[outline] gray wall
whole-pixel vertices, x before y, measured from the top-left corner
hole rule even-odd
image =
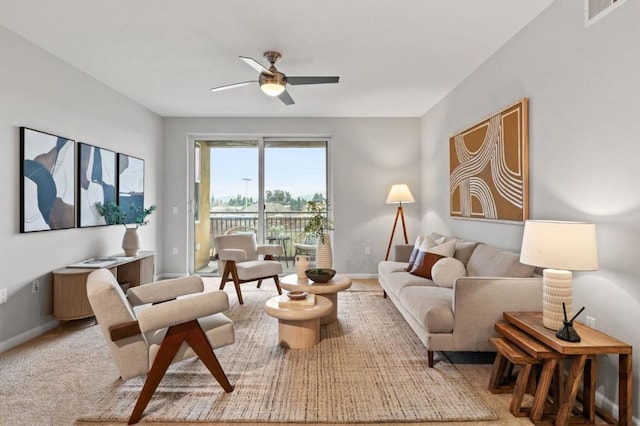
[[[419,194],[419,163],[416,159],[419,151],[419,118],[394,119],[343,119],[303,118],[281,119],[257,118],[166,118],[164,122],[165,159],[164,176],[164,192],[167,209],[178,205],[178,215],[166,215],[163,251],[165,255],[163,264],[167,275],[183,274],[189,271],[188,253],[183,250],[187,245],[187,207],[191,196],[188,190],[187,176],[188,134],[192,133],[220,135],[305,136],[330,135],[333,155],[333,209],[335,229],[333,233],[334,265],[338,271],[356,274],[376,274],[378,262],[384,257],[396,210],[395,205],[385,205],[387,193],[393,183],[408,183],[415,195]],[[414,237],[418,232],[419,203],[406,205],[407,227]],[[177,255],[172,255],[171,246],[180,248]],[[371,246],[371,255],[365,255],[365,246]],[[402,232],[396,231],[396,241],[400,242]]]
[[[640,289],[637,266],[640,259],[640,169],[636,164],[640,155],[640,77],[640,49],[637,42],[640,38],[640,2],[628,1],[599,21],[585,29],[583,21],[583,1],[556,1],[423,117],[421,123],[422,151],[422,232],[437,230],[519,251],[523,226],[453,219],[449,218],[448,173],[448,140],[451,135],[525,97],[530,100],[530,218],[535,219],[577,220],[595,222],[597,230],[600,269],[595,272],[574,273],[574,307],[586,306],[586,314],[596,318],[598,328],[638,348],[640,344]],[[599,362],[598,395],[616,401],[617,356]],[[635,398],[634,417],[640,412],[637,368],[633,380]],[[633,362],[640,366],[636,349]]]
[[[57,324],[52,318],[52,270],[56,269],[92,256],[102,256],[121,252],[121,243],[124,231],[122,226],[61,230],[23,234],[19,234],[20,172],[19,126],[24,126],[74,139],[145,159],[146,171],[146,202],[162,205],[157,181],[162,153],[161,138],[161,121],[159,117],[0,26],[0,145],[4,149],[0,160],[0,196],[4,208],[0,209],[0,269],[3,273],[0,288],[8,288],[8,303],[0,305],[0,351],[26,340]],[[140,229],[143,248],[155,248],[159,241],[158,234],[163,212],[152,215],[149,226]],[[38,294],[32,294],[31,283],[35,278],[40,280],[41,289]]]

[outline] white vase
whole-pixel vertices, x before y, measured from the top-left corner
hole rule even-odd
[[[124,235],[123,239],[122,246],[125,256],[135,256],[140,248],[141,244],[139,235],[136,228],[127,228]]]
[[[316,259],[316,268],[322,268],[333,269],[332,254],[331,242],[330,239],[329,234],[324,234],[323,237],[319,240],[318,245]]]

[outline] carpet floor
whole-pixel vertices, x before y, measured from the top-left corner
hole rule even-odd
[[[439,354],[435,369],[427,369],[424,348],[389,301],[383,298],[375,280],[356,281],[350,290],[340,294],[339,318],[337,322],[323,327],[321,343],[312,348],[301,350],[283,349],[277,345],[277,320],[264,314],[262,304],[275,294],[267,281],[259,291],[249,285],[242,286],[246,305],[239,306],[232,288],[228,289],[232,307],[227,313],[235,322],[236,344],[215,351],[235,390],[226,395],[198,360],[190,360],[177,364],[168,372],[145,412],[142,423],[170,424],[181,421],[188,424],[249,422],[300,423],[414,423],[464,420],[474,424],[527,424],[526,419],[514,419],[508,412],[509,396],[488,394],[486,387],[491,366],[487,364],[451,364]],[[84,424],[97,421],[106,424],[122,424],[128,419],[143,379],[120,380],[98,329],[89,322],[74,322],[0,355],[0,394],[7,410],[0,420],[0,424],[74,424]],[[215,281],[207,286],[215,289]]]

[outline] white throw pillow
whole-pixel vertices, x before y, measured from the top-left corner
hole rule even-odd
[[[431,272],[433,282],[440,287],[444,287],[453,288],[455,282],[457,278],[464,277],[466,276],[466,270],[464,264],[460,261],[452,257],[447,257],[439,260],[433,265]]]
[[[425,251],[432,253],[439,254],[443,256],[450,257],[454,256],[456,244],[456,239],[449,241],[440,244],[434,247],[429,248]]]

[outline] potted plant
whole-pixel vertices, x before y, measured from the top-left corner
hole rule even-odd
[[[318,239],[318,246],[316,260],[316,267],[321,268],[332,269],[332,253],[330,239],[328,231],[333,230],[333,222],[328,216],[329,202],[321,198],[320,200],[307,202],[307,210],[313,214],[305,226],[304,231],[307,235]]]
[[[156,210],[156,206],[152,205],[147,208],[143,208],[133,205],[129,205],[133,214],[133,221],[127,224],[127,216],[117,204],[113,202],[105,204],[98,202],[94,205],[99,214],[104,217],[107,225],[117,224],[121,224],[125,226],[126,230],[123,238],[123,242],[122,246],[126,256],[135,256],[140,248],[140,239],[137,231],[138,227],[148,224],[147,218],[152,212]]]

